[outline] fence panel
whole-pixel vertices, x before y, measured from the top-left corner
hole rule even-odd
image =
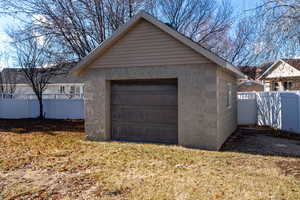
[[[265,126],[270,126],[274,128],[281,129],[282,127],[282,108],[281,103],[282,101],[280,92],[258,92],[256,95],[257,105],[258,121],[258,125]]]
[[[46,99],[43,101],[44,109],[44,113],[46,118],[53,119],[84,119],[84,99]],[[37,99],[0,99],[0,118],[13,119],[31,118],[35,118],[39,116],[39,105]]]
[[[241,125],[253,125],[253,124],[270,126],[274,128],[292,132],[300,134],[300,91],[290,91],[288,92],[254,92],[238,93],[238,124]]]
[[[84,101],[81,99],[74,99],[70,100],[60,99],[52,100],[54,99],[48,99],[44,101],[46,106],[45,107],[46,109],[45,114],[46,118],[59,119],[83,119],[84,117]]]
[[[254,93],[239,93],[238,96],[237,106],[238,108],[238,124],[241,125],[253,125],[257,124],[257,113],[256,94]]]
[[[281,129],[286,131],[297,132],[295,133],[300,133],[300,96],[294,93],[282,93],[282,125]]]

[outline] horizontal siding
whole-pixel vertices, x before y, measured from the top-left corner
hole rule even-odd
[[[92,67],[96,68],[109,67],[119,67],[142,66],[166,65],[181,64],[206,63],[210,63],[210,61],[203,56],[200,55],[190,48],[178,41],[168,34],[163,32],[158,28],[143,19],[139,24],[138,24],[126,35],[112,47],[108,51],[92,64]]]

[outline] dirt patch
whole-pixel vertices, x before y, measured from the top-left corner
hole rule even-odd
[[[96,183],[96,178],[90,175],[91,172],[87,173],[82,172],[80,173],[49,172],[45,170],[40,170],[34,171],[30,169],[23,169],[21,170],[17,170],[4,174],[0,172],[0,179],[2,180],[2,184],[0,183],[1,192],[0,193],[6,199],[46,199],[50,198],[57,199],[62,199],[66,196],[73,199],[83,199],[83,191],[86,191],[93,187]],[[13,186],[15,188],[12,190]]]
[[[45,120],[37,119],[24,119],[20,120],[6,119],[0,119],[0,132],[9,132],[13,133],[22,134],[37,132],[43,132],[50,135],[54,135],[56,134],[52,132],[59,131],[81,132],[84,132],[84,121],[82,120],[61,120],[43,119]]]
[[[240,127],[227,141],[222,148],[222,151],[230,151],[248,153],[264,155],[273,156],[284,156],[300,158],[300,148],[299,141],[297,140],[277,135],[268,128],[262,127],[258,128]]]
[[[282,171],[285,175],[291,175],[299,179],[300,181],[300,161],[279,161],[275,163],[277,164],[277,165]]]

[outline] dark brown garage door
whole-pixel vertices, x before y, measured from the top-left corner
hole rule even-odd
[[[178,136],[177,132],[178,120],[177,85],[177,80],[171,80],[155,80],[125,81],[112,82],[112,96],[111,103],[112,125],[112,139],[116,140],[163,143],[178,144]]]

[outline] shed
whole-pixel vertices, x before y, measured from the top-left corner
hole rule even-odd
[[[237,126],[237,102],[236,98],[237,84],[237,79],[243,77],[242,73],[236,68],[221,58],[192,41],[145,12],[141,12],[115,32],[111,37],[82,60],[73,70],[73,74],[82,77],[85,82],[85,129],[88,140],[101,141],[113,140],[177,144],[188,147],[214,150],[218,150],[224,142],[235,130]]]

